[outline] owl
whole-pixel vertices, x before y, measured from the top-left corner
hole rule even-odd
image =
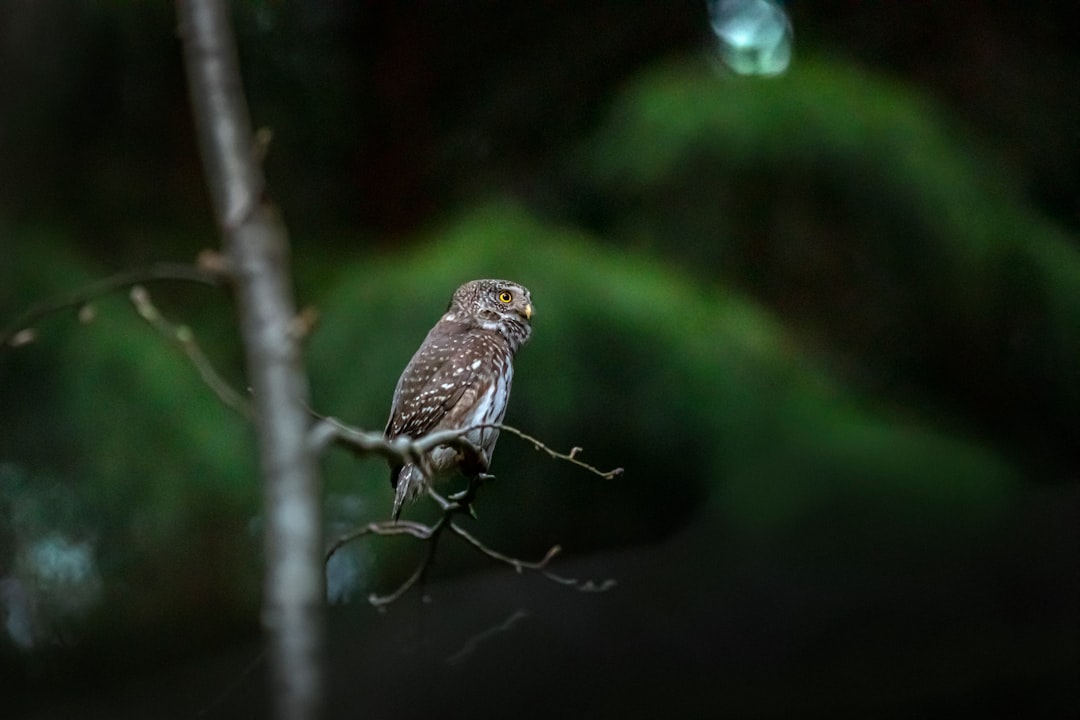
[[[389,440],[403,435],[416,439],[434,431],[462,429],[484,424],[502,423],[510,393],[515,353],[530,339],[533,308],[529,291],[520,285],[505,280],[481,279],[466,283],[455,291],[446,312],[430,331],[406,367],[396,385],[389,419],[384,434]],[[397,521],[404,503],[415,499],[426,490],[430,482],[460,473],[470,477],[487,472],[499,432],[497,428],[476,428],[463,436],[480,451],[477,458],[445,445],[430,451],[428,458],[433,477],[427,478],[416,464],[395,465],[391,469],[391,484],[395,492],[392,518]]]

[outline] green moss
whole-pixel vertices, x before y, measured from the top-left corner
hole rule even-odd
[[[493,469],[501,480],[486,490],[480,505],[484,533],[501,537],[509,546],[540,549],[556,541],[578,548],[666,535],[694,510],[710,503],[739,532],[776,534],[815,520],[827,508],[859,508],[842,522],[873,522],[902,511],[909,519],[928,508],[926,523],[946,529],[954,512],[983,528],[1004,506],[1017,477],[994,453],[914,420],[900,420],[871,408],[809,361],[797,341],[763,310],[715,287],[691,281],[646,256],[607,249],[576,229],[541,223],[513,203],[493,203],[435,228],[416,251],[400,257],[374,259],[345,270],[322,304],[324,322],[311,345],[311,365],[323,408],[370,429],[382,428],[395,379],[458,283],[479,276],[506,276],[531,288],[535,302],[534,340],[521,352],[507,421],[560,448],[585,447],[584,458],[602,467],[626,466],[625,478],[608,482],[548,459],[514,438],[501,439]],[[376,516],[384,514],[390,495],[384,466],[373,464],[369,477],[354,465],[330,480],[335,489],[363,493]]]
[[[924,405],[938,404],[945,414],[961,415],[1020,456],[1076,456],[1071,430],[1080,422],[1080,384],[1069,360],[1080,354],[1080,258],[1075,241],[1029,208],[1007,166],[928,99],[887,78],[807,53],[786,76],[763,83],[720,78],[700,61],[677,60],[643,74],[615,102],[604,125],[580,150],[571,171],[582,179],[570,214],[595,232],[746,292],[777,312],[805,338],[820,338],[826,352],[860,368],[856,374],[874,392],[918,391]]]
[[[247,525],[257,511],[260,493],[248,423],[218,401],[180,350],[138,317],[122,290],[94,300],[95,320],[82,324],[71,309],[36,322],[37,342],[0,353],[0,403],[4,408],[5,431],[0,438],[0,463],[21,469],[31,480],[20,491],[25,503],[46,506],[49,492],[63,492],[71,519],[53,530],[63,533],[78,529],[78,537],[92,537],[110,594],[143,577],[154,578],[140,585],[139,600],[165,609],[186,596],[192,572],[200,564],[207,573],[205,583],[218,571],[231,579],[218,587],[238,588],[234,580],[256,564],[238,552],[202,556],[207,536],[236,548],[247,546]],[[29,229],[15,237],[19,266],[8,266],[5,287],[13,289],[8,318],[34,301],[63,297],[108,274],[67,249],[73,245],[61,234]],[[174,322],[197,322],[204,307],[176,302],[184,294],[167,285],[156,285],[150,293]],[[216,362],[221,356],[211,342],[204,347]],[[215,290],[203,291],[216,295],[218,314],[226,300]],[[230,601],[248,602],[253,598],[233,596]],[[218,363],[229,376],[229,363]]]

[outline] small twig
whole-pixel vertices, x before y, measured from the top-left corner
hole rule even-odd
[[[82,288],[54,298],[35,303],[5,326],[0,333],[0,349],[14,347],[33,339],[32,326],[48,315],[70,308],[81,308],[91,301],[116,290],[140,284],[161,281],[174,281],[191,282],[216,287],[224,285],[225,275],[189,264],[161,262],[144,268],[118,273],[91,283]]]
[[[581,451],[581,447],[573,447],[569,453],[559,453],[538,439],[512,426],[500,423],[482,423],[459,429],[445,430],[428,434],[415,440],[402,436],[389,440],[379,432],[366,432],[347,425],[332,417],[311,413],[320,420],[311,430],[309,440],[315,447],[320,449],[335,442],[360,452],[379,455],[389,460],[400,462],[414,462],[435,447],[446,446],[476,452],[476,447],[463,437],[474,430],[491,428],[505,431],[531,443],[536,450],[544,452],[554,459],[567,461],[604,479],[613,479],[622,475],[624,471],[621,467],[605,472],[576,458]]]
[[[323,416],[309,409],[310,414],[320,419],[309,431],[309,441],[315,449],[320,450],[334,442],[360,453],[379,455],[388,460],[404,462],[419,462],[421,457],[430,450],[441,445],[456,447],[463,450],[477,452],[477,448],[464,437],[473,427],[427,434],[416,441],[404,435],[389,440],[380,432],[367,432],[348,425],[333,417]]]
[[[368,600],[371,605],[381,608],[392,603],[402,596],[412,587],[422,580],[433,558],[439,537],[445,527],[449,514],[445,514],[441,519],[431,526],[411,521],[372,522],[338,538],[327,550],[324,556],[326,562],[344,545],[366,535],[392,536],[397,535],[408,535],[431,543],[425,556],[411,575],[396,589],[387,595],[369,594]]]
[[[344,545],[366,535],[392,536],[397,535],[409,535],[418,539],[425,540],[431,538],[433,527],[416,522],[400,520],[395,522],[373,522],[352,531],[340,537],[327,549],[324,559],[327,561]]]
[[[556,583],[586,592],[600,592],[614,587],[615,581],[610,579],[599,582],[562,577],[547,569],[548,564],[562,549],[555,545],[538,561],[527,561],[509,556],[492,549],[452,520],[456,514],[472,514],[472,502],[482,482],[492,477],[470,478],[468,489],[447,499],[429,487],[427,492],[443,512],[440,519],[430,526],[408,521],[370,523],[336,540],[325,553],[326,560],[347,543],[367,535],[408,535],[430,543],[427,554],[414,571],[397,589],[386,595],[370,594],[368,599],[371,604],[380,608],[393,603],[415,585],[421,584],[433,558],[441,534],[447,528],[488,557],[512,566],[519,574],[526,570],[536,571]],[[536,438],[506,424],[479,424],[461,429],[435,432],[414,440],[406,436],[388,439],[382,433],[361,431],[334,418],[322,415],[309,408],[310,414],[319,420],[309,431],[308,441],[314,449],[320,450],[333,443],[338,443],[358,453],[379,455],[392,462],[418,464],[428,474],[426,459],[429,451],[440,446],[454,447],[466,452],[477,452],[476,448],[463,437],[474,429],[493,428],[506,431],[531,443],[554,459],[568,461],[605,479],[615,478],[623,473],[622,467],[605,472],[576,459],[582,448],[575,447],[568,453],[558,453]]]
[[[368,602],[373,606],[380,609],[398,600],[422,578],[426,571],[428,563],[425,558],[416,568],[410,577],[391,593],[384,595],[379,595],[374,593],[368,594]]]
[[[594,593],[605,592],[609,590],[617,585],[617,581],[611,577],[599,582],[589,579],[585,580],[581,580],[558,575],[550,571],[545,570],[540,573],[550,580],[559,584],[571,587],[582,592],[590,592]]]
[[[620,467],[605,472],[591,465],[577,459],[577,454],[582,452],[583,448],[575,446],[566,454],[557,452],[538,439],[512,426],[501,424],[476,426],[480,428],[493,427],[515,435],[533,444],[535,450],[544,452],[554,459],[565,460],[594,474],[604,479],[614,479],[624,474],[624,469]]]
[[[153,303],[147,290],[141,284],[131,287],[130,298],[139,315],[164,336],[178,345],[196,368],[205,384],[214,392],[223,403],[249,420],[253,419],[254,414],[250,403],[227,382],[215,369],[198,344],[193,333],[189,327],[182,325],[174,325],[165,318]]]
[[[450,665],[455,665],[459,664],[472,654],[481,643],[494,636],[511,630],[520,621],[528,617],[529,613],[525,609],[519,608],[501,623],[482,632],[468,639],[460,650],[446,658],[445,662]]]
[[[511,566],[520,574],[525,570],[536,571],[553,582],[585,592],[603,592],[617,585],[615,579],[606,579],[600,582],[563,577],[547,569],[550,561],[562,551],[559,545],[552,546],[539,561],[528,561],[506,555],[491,548],[452,520],[454,515],[471,512],[470,505],[446,499],[429,488],[429,493],[442,509],[444,514],[431,526],[412,521],[372,522],[338,538],[327,550],[324,557],[327,562],[343,545],[368,535],[407,535],[430,543],[424,557],[410,576],[391,593],[384,595],[372,593],[368,596],[369,603],[378,608],[382,608],[398,600],[412,587],[421,584],[433,560],[441,534],[447,528],[483,554],[493,559]]]
[[[505,555],[488,547],[477,538],[456,524],[451,521],[450,529],[482,553],[494,559],[505,563],[513,567],[517,573],[521,574],[523,570],[543,570],[553,558],[561,552],[561,547],[557,545],[552,546],[541,560],[533,562],[525,561]]]
[[[510,565],[520,574],[525,570],[531,570],[539,572],[545,577],[559,584],[574,588],[583,592],[603,592],[609,590],[617,584],[614,579],[606,579],[598,583],[592,580],[580,580],[559,575],[547,569],[549,562],[562,551],[559,545],[552,546],[541,560],[533,562],[525,561],[505,555],[494,550],[456,524],[450,523],[451,530],[464,539],[475,548],[487,556]]]
[[[374,454],[381,456],[388,460],[403,461],[406,457],[407,448],[413,444],[406,436],[389,440],[380,432],[367,432],[347,425],[333,417],[321,416],[309,409],[310,413],[319,418],[319,422],[315,423],[309,431],[308,440],[314,449],[321,450],[333,443],[338,443],[359,453]]]
[[[424,556],[413,573],[405,582],[389,595],[381,596],[374,593],[368,595],[369,603],[378,608],[385,607],[398,599],[413,586],[419,583],[422,587],[427,572],[434,558],[439,539],[447,524],[447,520],[455,510],[451,510],[446,513],[433,525],[429,527],[428,538],[430,543]]]

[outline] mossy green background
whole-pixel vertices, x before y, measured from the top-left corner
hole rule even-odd
[[[354,107],[333,105],[331,88],[282,83],[279,48],[298,42],[279,25],[260,34],[257,8],[241,20],[241,43],[251,41],[252,105],[273,118],[296,106],[301,119],[277,124],[268,179],[290,225],[298,301],[319,311],[305,354],[315,409],[366,429],[382,428],[396,378],[457,285],[478,276],[509,277],[530,287],[536,306],[533,341],[519,355],[507,422],[600,468],[625,467],[622,478],[602,480],[504,434],[469,529],[503,552],[532,559],[558,543],[568,558],[640,558],[627,579],[664,578],[630,600],[702,613],[714,590],[808,583],[836,602],[818,611],[834,620],[855,607],[867,617],[866,656],[878,651],[876,631],[921,633],[925,619],[874,611],[881,587],[896,581],[895,600],[952,615],[972,599],[985,646],[967,681],[976,695],[998,679],[999,648],[1023,646],[1022,658],[1043,658],[1057,690],[1073,533],[1080,410],[1080,252],[1074,227],[1035,203],[997,144],[923,88],[819,46],[801,49],[790,74],[768,82],[724,76],[699,52],[665,52],[611,84],[584,127],[537,162],[496,147],[497,166],[443,185],[446,164],[435,163],[432,206],[413,208],[408,227],[354,222],[345,206],[328,219],[324,192],[373,203],[359,180],[352,194],[310,179],[340,161],[350,134],[336,125],[304,164],[305,146]],[[71,310],[40,320],[33,344],[0,352],[0,577],[16,577],[25,546],[54,532],[93,545],[104,590],[88,610],[47,618],[71,645],[22,651],[0,636],[0,661],[31,697],[40,678],[111,678],[150,658],[164,663],[251,636],[258,624],[260,497],[253,433],[244,420],[216,399],[178,348],[137,317],[123,291],[93,301],[95,319],[81,324]],[[186,258],[217,243],[192,156],[177,165],[167,153],[155,172],[130,160],[86,173],[116,184],[87,184],[86,213],[48,215],[39,203],[0,205],[0,325],[32,304],[143,261]],[[149,292],[168,319],[189,326],[223,377],[243,390],[243,364],[228,291],[156,282]],[[387,515],[391,497],[385,464],[332,449],[323,460],[329,537]],[[407,575],[423,548],[406,541],[366,539],[346,548],[354,573],[334,580],[365,619],[364,593],[387,590]],[[435,579],[468,577],[492,565],[462,544],[445,544],[433,572]],[[90,6],[90,15],[132,43],[125,12]],[[456,129],[438,135],[451,158],[471,141]],[[824,665],[858,674],[858,653]],[[362,71],[330,63],[325,71],[342,81]],[[168,15],[144,9],[155,32],[168,27]],[[400,178],[389,171],[381,191],[392,195]],[[313,68],[325,59],[322,49],[302,57]],[[905,698],[905,677],[884,694]],[[163,191],[153,173],[174,173]],[[431,507],[417,506],[408,514],[431,518]],[[504,107],[493,99],[475,117]]]

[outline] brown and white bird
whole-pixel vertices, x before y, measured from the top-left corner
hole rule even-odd
[[[430,331],[406,367],[396,386],[390,415],[384,434],[389,440],[403,435],[418,439],[434,431],[464,429],[478,425],[502,423],[512,384],[514,355],[530,338],[533,308],[529,291],[517,283],[502,280],[482,279],[465,283],[454,292],[447,311]],[[469,477],[487,472],[499,431],[495,428],[474,428],[463,436],[480,450],[479,457],[467,457],[455,448],[440,446],[430,451],[428,458],[433,477],[427,479],[420,467],[411,463],[391,467],[391,481],[395,494],[392,516],[397,519],[404,503],[415,499],[427,489],[430,483],[459,471]]]

